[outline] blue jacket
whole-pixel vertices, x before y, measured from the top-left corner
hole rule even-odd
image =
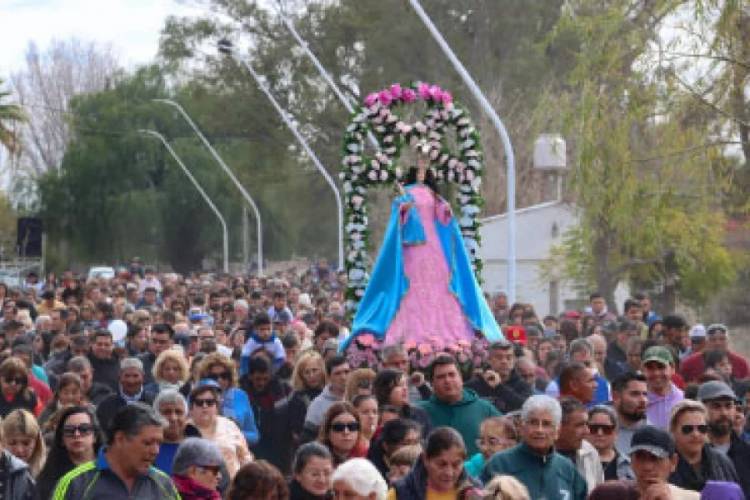
[[[496,475],[511,475],[525,485],[529,492],[530,498],[564,499],[573,500],[585,500],[587,496],[587,485],[585,480],[576,469],[575,465],[568,459],[552,450],[547,454],[542,456],[536,453],[523,442],[515,447],[499,452],[492,456],[485,466],[481,476],[482,481],[486,484]]]
[[[259,433],[257,428],[253,411],[246,393],[239,388],[231,387],[223,394],[222,411],[222,415],[233,420],[238,426],[247,440],[249,446],[255,445],[259,440]]]

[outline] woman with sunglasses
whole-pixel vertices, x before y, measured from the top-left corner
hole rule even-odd
[[[679,458],[676,468],[669,478],[669,483],[690,490],[701,491],[705,485],[707,481],[725,481],[739,483],[739,479],[733,463],[723,454],[708,444],[707,434],[708,430],[707,419],[707,410],[702,403],[687,399],[677,403],[672,409],[670,421],[670,429],[674,439]]]
[[[94,413],[89,407],[81,406],[71,406],[61,410],[53,441],[46,461],[38,477],[37,484],[37,498],[41,500],[51,498],[56,484],[61,477],[74,468],[93,459],[104,441]]]
[[[621,455],[615,446],[617,438],[617,417],[612,407],[604,405],[598,405],[590,409],[588,422],[589,432],[587,439],[594,447],[598,453],[604,474],[605,480],[614,480],[635,479],[627,457]]]
[[[180,495],[182,500],[221,500],[221,496],[218,490],[223,461],[221,453],[215,444],[205,439],[194,437],[183,441],[178,448],[174,458],[171,477]]]
[[[241,466],[252,460],[252,455],[248,448],[246,439],[234,421],[218,414],[221,403],[221,389],[217,381],[209,379],[200,381],[190,394],[190,423],[198,429],[202,437],[215,443],[221,452],[230,478],[234,477]]]
[[[358,412],[349,402],[339,402],[333,404],[327,411],[319,431],[318,442],[328,447],[332,455],[335,468],[350,458],[361,457],[357,449],[357,445],[360,439],[360,424]]]
[[[248,446],[254,446],[259,440],[259,434],[250,402],[246,393],[237,387],[237,376],[234,364],[223,354],[216,352],[205,356],[198,367],[199,379],[210,379],[216,381],[222,390],[222,399],[221,414],[226,417],[232,419],[238,426],[247,440]]]
[[[25,409],[37,415],[41,412],[36,395],[28,388],[28,370],[26,364],[18,358],[14,357],[10,357],[0,364],[0,392],[2,393],[0,399],[0,417],[5,417],[12,411],[16,409]]]

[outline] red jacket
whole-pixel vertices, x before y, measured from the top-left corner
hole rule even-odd
[[[691,355],[681,361],[680,372],[687,383],[696,382],[705,371],[705,365],[702,351]],[[745,358],[728,350],[728,357],[732,367],[732,374],[735,379],[740,380],[746,379],[750,374],[750,368]]]

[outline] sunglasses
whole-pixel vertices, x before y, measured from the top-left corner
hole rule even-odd
[[[197,466],[197,468],[203,471],[212,473],[215,476],[219,475],[220,471],[220,467],[218,466]]]
[[[212,373],[208,375],[208,378],[215,380],[223,379],[224,380],[231,380],[231,374],[228,372],[224,372],[220,373]]]
[[[708,427],[706,424],[692,425],[688,424],[684,425],[680,428],[682,435],[688,435],[692,433],[696,430],[701,434],[706,434],[708,431]]]
[[[338,433],[342,433],[347,430],[350,432],[355,432],[359,431],[360,427],[359,422],[351,422],[347,423],[334,423],[330,426],[331,431]]]
[[[193,402],[194,405],[200,407],[211,407],[216,405],[217,404],[217,400],[212,398],[208,399],[194,399]]]
[[[27,383],[27,378],[25,377],[4,377],[4,379],[7,384],[26,385]]]
[[[615,425],[601,424],[589,424],[588,426],[591,434],[597,434],[601,433],[607,435],[611,435],[615,429]]]
[[[65,425],[63,428],[63,432],[64,436],[69,437],[74,437],[78,433],[82,436],[86,436],[94,432],[94,426],[91,424],[80,424],[78,425]]]

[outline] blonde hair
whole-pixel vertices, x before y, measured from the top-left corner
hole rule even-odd
[[[166,349],[157,357],[152,370],[152,374],[155,380],[158,381],[163,380],[160,374],[163,366],[167,361],[174,361],[179,367],[181,373],[179,379],[180,383],[185,383],[188,379],[190,374],[189,367],[182,351],[175,349]]]
[[[400,465],[413,466],[423,452],[423,447],[419,444],[416,444],[399,447],[388,459],[389,466],[395,466]]]
[[[530,496],[528,490],[525,485],[518,481],[515,477],[507,475],[502,475],[494,477],[485,487],[487,495],[485,498],[490,498],[494,500],[530,500]]]
[[[321,355],[316,351],[311,350],[300,353],[294,368],[291,379],[292,386],[294,390],[304,390],[308,388],[302,375],[307,366],[312,363],[316,363],[320,369],[323,376],[325,376],[326,371],[324,361]]]
[[[214,353],[207,354],[200,362],[198,369],[199,379],[207,378],[210,373],[211,366],[219,365],[226,369],[231,374],[231,386],[236,387],[238,383],[235,366],[231,359],[227,358],[227,356],[218,352],[212,352]]]
[[[6,447],[9,439],[15,437],[25,437],[35,440],[34,448],[28,463],[29,468],[32,476],[36,477],[43,467],[46,456],[46,448],[43,436],[37,420],[33,414],[26,410],[21,409],[17,409],[10,412],[5,418],[0,425],[0,434],[3,443]]]
[[[672,408],[670,416],[670,430],[674,431],[680,418],[684,413],[693,412],[701,413],[706,419],[708,414],[706,408],[703,403],[693,400],[685,399],[675,404]]]

